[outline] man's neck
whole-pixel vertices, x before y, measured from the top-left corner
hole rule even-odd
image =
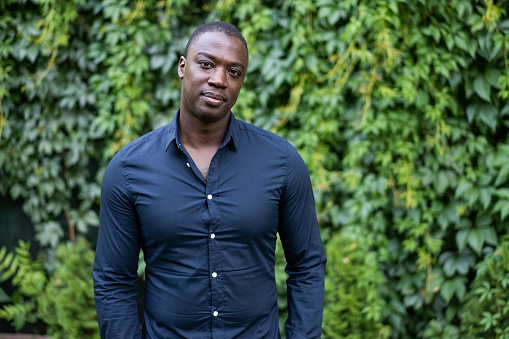
[[[207,149],[214,148],[217,150],[224,140],[225,135],[228,127],[230,117],[228,114],[225,118],[213,123],[205,123],[197,119],[190,114],[180,113],[178,123],[179,133],[181,141],[186,149],[190,148],[198,150],[199,149]]]

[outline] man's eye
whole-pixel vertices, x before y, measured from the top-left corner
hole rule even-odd
[[[237,70],[230,70],[230,73],[234,76],[239,76],[242,74]]]
[[[204,67],[211,67],[211,63],[209,62],[201,62],[201,65]]]

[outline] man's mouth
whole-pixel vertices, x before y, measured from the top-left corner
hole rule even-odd
[[[218,106],[222,104],[222,103],[226,101],[224,97],[218,94],[211,92],[205,92],[201,94],[204,96],[206,102],[211,105],[214,106]]]

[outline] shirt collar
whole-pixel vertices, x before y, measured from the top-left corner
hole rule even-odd
[[[239,137],[240,135],[238,123],[233,113],[230,111],[230,120],[229,124],[222,147],[227,144],[231,144],[234,149],[237,149],[239,144]],[[170,144],[171,144],[174,140],[179,148],[181,144],[178,128],[178,121],[180,113],[180,108],[175,115],[175,116],[168,126],[168,136],[165,149],[167,151]]]

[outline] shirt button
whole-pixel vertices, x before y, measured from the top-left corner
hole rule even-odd
[[[188,163],[185,164],[189,167],[190,167],[190,164]]]
[[[211,239],[213,239],[215,238],[215,234],[211,234],[210,238],[211,236]]]
[[[211,194],[210,194],[206,197],[210,200],[212,200],[212,198],[213,198]]]
[[[217,317],[218,316],[218,312],[216,311],[213,312],[214,317]]]
[[[217,277],[217,273],[215,272],[213,272],[212,275],[213,278],[216,278]]]

